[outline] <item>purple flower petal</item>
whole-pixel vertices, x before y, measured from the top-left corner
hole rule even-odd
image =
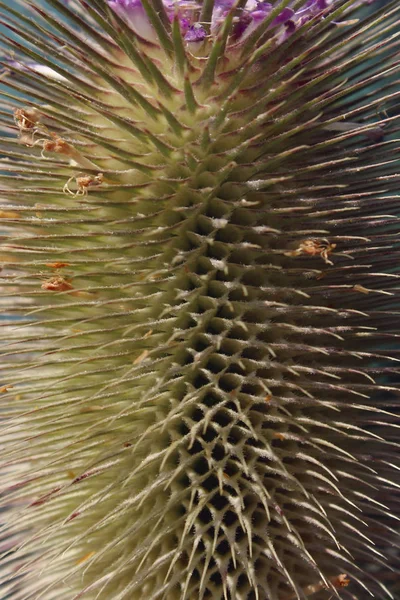
[[[188,30],[184,37],[185,41],[190,42],[200,42],[204,40],[206,36],[206,31],[202,25],[198,23],[196,25],[196,23],[192,25],[191,25]]]

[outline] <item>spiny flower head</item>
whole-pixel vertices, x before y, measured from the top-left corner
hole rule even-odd
[[[398,322],[395,299],[398,283],[398,99],[399,5],[343,0],[283,0],[270,3],[240,0],[169,1],[155,0],[35,0],[25,4],[28,16],[0,1],[0,18],[4,28],[1,90],[0,187],[3,242],[0,256],[2,274],[0,465],[3,513],[1,578],[2,594],[16,600],[282,600],[391,598],[391,569],[397,570],[399,499],[397,354]]]

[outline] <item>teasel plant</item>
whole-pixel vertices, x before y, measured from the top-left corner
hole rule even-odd
[[[283,0],[272,3],[241,0],[51,0],[8,3],[0,0],[1,48],[0,167],[1,267],[0,468],[1,496],[0,581],[2,596],[15,600],[310,600],[392,598],[399,571],[399,528],[398,363],[399,165],[399,4],[348,0]]]

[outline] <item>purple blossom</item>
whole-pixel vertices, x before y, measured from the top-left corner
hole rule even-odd
[[[190,42],[201,42],[205,39],[206,35],[206,31],[204,27],[200,24],[198,23],[193,23],[195,24],[189,26],[188,30],[184,37],[185,41]]]
[[[324,13],[333,8],[337,0],[307,0],[302,7],[295,10],[289,7],[284,8],[273,20],[268,28],[272,30],[283,28],[283,32],[277,38],[282,41],[307,22],[319,16],[323,17]],[[207,33],[203,23],[199,22],[200,14],[199,3],[192,0],[163,0],[166,12],[171,22],[177,15],[180,23],[182,35],[187,43],[200,43],[206,38]],[[155,33],[143,6],[141,0],[107,0],[110,7],[122,18],[127,21],[135,33],[146,40],[155,41]],[[274,7],[273,3],[256,0],[249,0],[236,17],[234,35],[237,40],[244,40],[270,15]],[[236,3],[236,0],[215,0],[210,29],[211,35],[215,35]],[[355,0],[355,5],[369,4],[374,0]]]

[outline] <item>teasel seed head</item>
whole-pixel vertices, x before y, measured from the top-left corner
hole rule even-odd
[[[91,0],[0,3],[0,20],[4,28],[1,89],[0,183],[2,234],[1,408],[2,556],[0,578],[3,595],[16,600],[135,600],[275,600],[391,598],[391,574],[398,572],[399,471],[398,450],[398,313],[396,307],[399,256],[398,173],[398,5],[342,0],[283,0],[272,3],[240,0]]]

